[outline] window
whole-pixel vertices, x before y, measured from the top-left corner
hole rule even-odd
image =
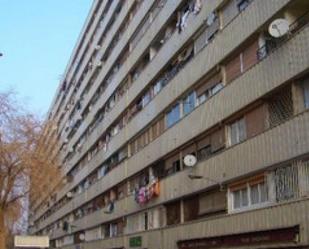
[[[161,82],[161,80],[159,81],[155,84],[153,88],[154,90],[154,95],[156,95],[160,92],[162,87]]]
[[[249,206],[248,205],[248,192],[247,188],[244,188],[233,192],[233,209],[237,209],[245,207]]]
[[[241,119],[240,119],[231,124],[229,128],[230,136],[230,145],[233,145],[241,142],[245,140],[246,138],[246,128],[245,119],[243,118]]]
[[[242,11],[246,8],[247,8],[247,7],[250,3],[251,0],[238,0],[237,3],[238,10],[241,12]]]
[[[184,115],[187,115],[188,114],[194,109],[196,100],[196,96],[195,92],[191,92],[183,101],[183,109]]]
[[[217,73],[211,77],[204,82],[196,89],[196,93],[198,101],[198,105],[202,103],[212,96],[219,92],[223,87],[221,76],[221,74],[219,73]]]
[[[108,237],[113,237],[117,236],[118,232],[117,229],[118,231],[117,227],[118,229],[117,223],[114,223],[110,224],[110,235],[109,233],[110,236]]]
[[[181,220],[180,216],[180,203],[178,200],[177,202],[171,203],[165,205],[166,211],[166,225],[170,225],[179,224]]]
[[[230,194],[229,195],[230,208],[233,210],[239,210],[248,208],[252,207],[252,208],[260,206],[268,202],[269,199],[267,182],[264,174],[260,174],[252,177],[248,179],[237,182],[233,184],[229,187]]]
[[[215,95],[217,93],[223,88],[223,84],[221,83],[216,84],[214,87],[211,88],[211,95]]]
[[[166,171],[165,175],[168,176],[180,171],[180,160],[175,160],[177,161],[172,162],[172,167],[166,169]]]
[[[144,107],[149,103],[151,99],[151,94],[149,90],[142,98],[142,106]]]
[[[175,124],[178,120],[179,122],[180,116],[180,106],[181,105],[177,104],[167,113],[167,126],[168,128]]]
[[[251,205],[255,205],[257,204],[266,202],[268,199],[268,190],[267,185],[264,181],[263,183],[260,183],[250,186],[250,197]]]
[[[198,152],[198,159],[201,160],[205,159],[211,156],[212,152],[210,143],[209,145],[206,145],[206,146],[199,149]]]
[[[298,170],[297,165],[294,166],[280,167],[275,170],[274,173],[274,178],[276,197],[276,201],[283,201],[291,199],[298,197],[299,188],[298,179]]]
[[[303,83],[304,100],[304,104],[306,109],[309,109],[309,79],[306,79]]]
[[[272,127],[278,125],[292,117],[293,113],[293,104],[291,88],[289,85],[288,87],[284,88],[277,93],[271,96],[268,102],[269,119],[269,123],[270,127]]]

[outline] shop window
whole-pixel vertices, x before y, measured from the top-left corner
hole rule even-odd
[[[181,115],[180,110],[180,106],[181,105],[177,104],[167,113],[166,118],[167,126],[168,128],[175,124],[176,122],[180,120],[181,116],[179,115]]]
[[[241,142],[245,140],[247,136],[246,129],[245,119],[243,118],[242,118],[238,120],[231,124],[230,123],[229,129],[230,141],[230,145],[233,145]]]

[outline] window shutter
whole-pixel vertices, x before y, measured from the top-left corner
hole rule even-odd
[[[222,15],[223,27],[230,23],[232,20],[239,12],[237,5],[235,1],[236,0],[231,0],[223,7],[222,11]]]
[[[199,200],[199,215],[203,215],[209,213],[221,211],[225,210],[227,208],[226,201],[227,197],[226,196],[226,192],[221,192],[217,191],[219,192],[207,193],[200,195]]]
[[[207,136],[198,141],[197,145],[197,149],[199,150],[209,145],[210,145],[210,136]]]
[[[222,128],[211,134],[211,146],[212,152],[214,152],[218,150],[223,148],[225,144],[224,133],[224,128]]]
[[[185,148],[182,150],[182,155],[183,157],[189,154],[193,154],[196,153],[196,144],[194,143],[190,145],[189,145]]]
[[[204,93],[209,89],[213,87],[218,83],[222,81],[221,73],[216,73],[216,74],[204,81],[196,90],[197,95],[198,97]]]
[[[226,82],[228,83],[235,79],[237,77],[241,74],[241,69],[240,56],[238,53],[234,58],[227,63],[225,67],[226,78]]]
[[[265,105],[262,105],[260,106],[246,114],[245,116],[247,128],[247,134],[248,138],[252,137],[263,132],[265,130],[266,126],[266,120],[267,110]]]
[[[255,40],[255,41],[243,51],[243,71],[245,71],[251,67],[258,62],[257,53],[258,47],[259,49],[258,40]]]
[[[177,151],[177,153],[167,158],[165,162],[165,168],[166,170],[172,168],[173,166],[173,162],[180,160],[180,155]]]
[[[205,29],[196,39],[194,42],[194,51],[196,55],[206,44],[207,38],[207,29]]]
[[[184,221],[190,221],[196,219],[199,213],[199,199],[196,197],[191,198],[186,200],[184,200]]]

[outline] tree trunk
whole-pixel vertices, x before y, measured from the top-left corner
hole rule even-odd
[[[4,219],[4,212],[0,207],[0,248],[3,249],[1,248],[5,249],[6,247],[6,229]]]

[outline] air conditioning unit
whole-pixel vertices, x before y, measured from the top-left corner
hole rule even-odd
[[[72,198],[73,196],[72,192],[71,191],[66,194],[67,198]]]
[[[98,50],[102,47],[100,45],[96,45],[95,49]]]

